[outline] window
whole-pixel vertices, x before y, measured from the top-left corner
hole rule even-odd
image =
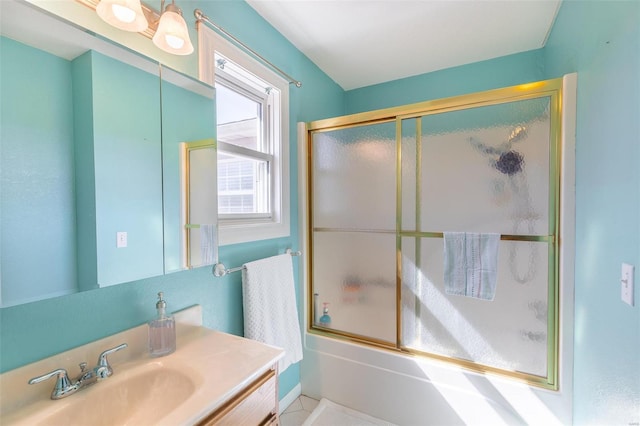
[[[288,83],[212,30],[201,26],[199,31],[200,37],[200,74],[202,79],[216,87],[216,110],[218,161],[218,220],[221,245],[288,236],[290,232],[289,222],[288,125]]]

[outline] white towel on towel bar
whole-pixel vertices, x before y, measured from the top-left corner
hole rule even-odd
[[[501,235],[492,233],[444,232],[444,282],[446,294],[472,297],[492,301],[495,295],[497,276],[497,267],[498,247]]]
[[[283,372],[289,365],[299,362],[302,358],[302,346],[293,275],[292,258],[291,254],[284,254],[243,264],[242,279],[244,318],[244,331],[245,337],[285,349],[286,354],[279,362],[279,371]]]

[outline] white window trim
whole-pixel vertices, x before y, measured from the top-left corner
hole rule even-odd
[[[215,72],[216,66],[214,56],[216,51],[245,69],[266,81],[279,90],[281,95],[280,133],[280,143],[274,146],[275,159],[273,165],[279,176],[274,183],[273,194],[273,215],[271,220],[252,220],[231,222],[218,220],[219,236],[219,246],[290,236],[290,182],[289,159],[289,83],[274,72],[251,57],[232,43],[211,29],[200,24],[198,29],[199,75],[201,80],[213,86],[215,85]]]

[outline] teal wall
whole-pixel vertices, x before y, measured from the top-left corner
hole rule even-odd
[[[90,51],[72,60],[73,86],[76,195],[78,258],[78,277],[81,290],[92,289],[163,274],[162,217],[162,182],[159,77],[96,52]],[[127,248],[118,248],[115,243],[116,232],[128,233]]]
[[[90,102],[93,110],[93,141],[76,141],[76,143],[93,143],[94,155],[97,257],[97,284],[103,287],[163,274],[162,209],[163,205],[161,139],[160,81],[158,76],[95,52],[90,52],[93,81],[91,97],[84,102]],[[127,246],[119,249],[115,243],[116,232],[127,232]]]
[[[576,201],[575,335],[574,380],[574,424],[633,424],[640,421],[640,215],[640,1],[565,1],[544,51],[546,77],[553,77],[577,70]],[[620,301],[620,275],[622,262],[635,265],[635,307],[630,307]]]
[[[439,71],[406,78],[350,91],[346,95],[346,108],[348,113],[355,113],[403,105],[510,86],[543,79],[543,59],[542,52],[540,49]]]
[[[91,71],[92,61],[92,52],[86,52],[72,60],[73,95],[74,148],[75,188],[76,234],[77,247],[76,258],[79,291],[84,291],[98,288],[97,281],[97,249],[96,215],[94,143],[88,143],[94,140],[94,127],[90,124],[93,120],[93,104],[86,101],[92,99],[93,81],[93,75]],[[77,214],[78,210],[86,214]]]
[[[75,238],[72,96],[71,64],[67,61],[0,36],[0,62],[2,66],[0,85],[2,93],[0,111],[1,148],[0,152],[1,200],[0,232],[2,251],[2,304],[22,303],[38,299],[44,294],[55,296],[76,291],[77,284],[75,262],[76,245]],[[41,241],[44,235],[48,243],[35,245],[33,241]],[[30,64],[25,68],[17,64]],[[22,285],[5,285],[18,282]]]

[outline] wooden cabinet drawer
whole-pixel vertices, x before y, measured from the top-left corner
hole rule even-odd
[[[254,426],[261,425],[274,425],[278,424],[277,412],[277,376],[275,370],[269,370],[221,407],[209,415],[198,424],[199,426],[220,425],[231,425],[235,426],[240,425]]]

